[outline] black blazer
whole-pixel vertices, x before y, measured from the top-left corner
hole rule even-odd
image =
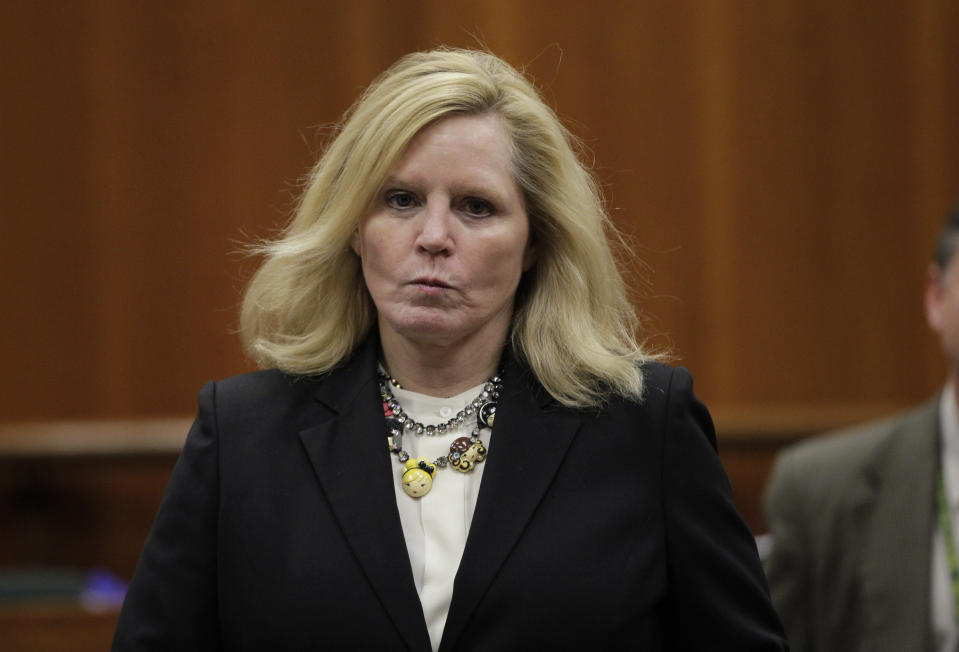
[[[733,507],[728,481],[717,458],[712,424],[685,371],[655,364],[646,365],[647,397],[642,405],[614,398],[603,411],[570,409],[555,403],[521,363],[509,359],[492,444],[440,648],[444,652],[520,650],[787,650],[750,534]],[[376,378],[377,345],[372,337],[345,365],[319,378],[291,377],[273,369],[206,384],[199,396],[199,412],[148,538],[119,619],[113,650],[353,650],[429,652],[430,644],[402,535]]]

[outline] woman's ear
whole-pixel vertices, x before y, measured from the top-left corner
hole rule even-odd
[[[944,290],[942,286],[942,273],[935,263],[930,263],[927,270],[927,280],[924,298],[924,303],[927,321],[931,329],[937,333],[941,333],[943,326],[943,304]]]
[[[538,251],[533,237],[531,233],[524,253],[523,264],[523,271],[526,272],[533,266],[537,259]]]
[[[358,257],[362,258],[362,250],[360,234],[359,229],[359,224],[354,229],[350,240],[350,244],[351,248]]]

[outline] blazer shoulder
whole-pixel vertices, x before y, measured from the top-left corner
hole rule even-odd
[[[635,414],[641,417],[642,421],[655,430],[666,428],[670,440],[678,440],[680,432],[696,432],[701,433],[714,451],[718,448],[714,425],[708,410],[694,392],[693,379],[688,370],[680,366],[673,366],[659,362],[647,362],[642,365],[644,377],[644,394]]]
[[[691,393],[693,384],[692,376],[688,370],[680,366],[673,366],[665,363],[654,361],[648,361],[641,364],[644,383],[644,401],[648,399],[655,400],[659,397],[664,397],[673,390],[678,389]]]
[[[305,399],[311,396],[322,379],[322,376],[307,376],[290,374],[275,368],[245,373],[209,383],[200,393],[202,402],[205,392],[211,392],[221,413],[244,414],[252,409],[259,410],[265,406],[276,407]]]
[[[240,393],[263,391],[275,387],[288,387],[298,383],[315,379],[314,377],[291,374],[275,368],[252,371],[217,380],[216,384],[219,391],[235,392]]]

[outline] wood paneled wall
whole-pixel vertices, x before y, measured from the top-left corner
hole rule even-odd
[[[922,316],[921,293],[930,244],[947,207],[959,197],[959,30],[959,2],[940,0],[892,0],[864,3],[710,0],[607,2],[394,0],[244,1],[12,0],[0,5],[0,242],[1,350],[7,373],[0,402],[1,420],[190,414],[201,382],[249,369],[233,332],[240,290],[251,267],[237,252],[246,241],[271,234],[289,213],[298,183],[336,119],[370,80],[404,52],[444,44],[487,47],[530,73],[570,127],[590,147],[614,217],[650,271],[634,260],[636,297],[660,343],[667,342],[696,376],[699,393],[712,405],[754,406],[917,401],[936,389],[944,369]]]
[[[189,417],[202,382],[250,370],[234,333],[239,296],[254,263],[239,253],[244,243],[273,234],[291,212],[298,184],[341,114],[375,76],[404,53],[443,44],[487,48],[529,72],[570,129],[588,146],[616,224],[633,243],[638,257],[624,262],[654,343],[668,346],[697,379],[697,392],[712,406],[737,505],[756,534],[764,529],[759,499],[773,455],[783,443],[833,426],[888,412],[934,393],[945,372],[937,343],[924,324],[921,295],[932,242],[946,209],[959,198],[959,0],[878,0],[869,3],[826,0],[202,0],[6,0],[0,4],[0,351],[5,367],[0,406],[0,522],[0,568],[37,564],[83,568],[100,565],[128,578],[174,460],[177,432],[164,417]],[[0,609],[0,625],[10,649],[104,649],[117,613],[89,614],[77,605],[25,605]],[[148,444],[101,446],[112,434]],[[113,425],[70,422],[102,418]],[[21,426],[13,422],[68,422]]]

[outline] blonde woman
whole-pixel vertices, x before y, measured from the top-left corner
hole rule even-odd
[[[694,396],[688,373],[655,362],[637,341],[641,331],[608,242],[609,223],[593,179],[577,158],[573,140],[525,77],[488,53],[443,49],[405,56],[376,80],[346,115],[341,128],[312,172],[294,218],[280,239],[262,246],[263,263],[247,290],[242,311],[242,337],[263,370],[205,386],[199,397],[199,412],[141,558],[120,618],[113,649],[214,650],[786,650],[750,534],[734,510],[707,411]]]

